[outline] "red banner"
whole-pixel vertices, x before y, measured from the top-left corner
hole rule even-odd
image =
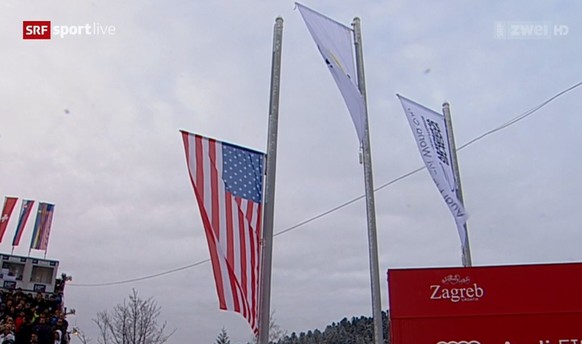
[[[5,200],[0,219],[0,241],[1,243],[3,237],[6,230],[7,225],[13,210],[18,198],[14,197],[5,197]]]
[[[396,269],[388,271],[391,344],[582,344],[582,264],[578,263],[460,268]]]

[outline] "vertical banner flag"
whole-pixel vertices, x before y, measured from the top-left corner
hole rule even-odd
[[[0,220],[0,242],[1,242],[13,210],[18,199],[19,198],[11,197],[5,197],[5,200]]]
[[[451,161],[451,151],[447,136],[445,120],[444,116],[404,97],[397,95],[402,105],[411,128],[422,158],[434,182],[454,217],[462,245],[464,248],[467,242],[465,232],[463,227],[468,219],[463,205],[456,195],[456,183],[453,168]]]
[[[12,246],[18,246],[26,224],[29,216],[33,207],[34,200],[23,200],[15,233],[12,244]]]
[[[182,135],[188,168],[204,227],[209,249],[220,309],[234,311],[246,318],[252,330],[258,333],[258,294],[262,206],[264,154],[241,147],[182,131]]]
[[[337,85],[343,97],[351,116],[356,129],[359,140],[361,143],[364,137],[365,119],[365,100],[358,87],[354,55],[353,33],[352,29],[340,23],[298,3],[296,5],[305,22],[307,27],[317,46]]]
[[[54,206],[55,205],[41,202],[39,205],[36,218],[34,230],[31,240],[30,249],[42,250],[46,251],[48,246],[48,242],[54,210]]]

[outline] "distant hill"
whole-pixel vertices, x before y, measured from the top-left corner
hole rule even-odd
[[[361,316],[359,317],[352,317],[351,320],[344,318],[337,323],[333,323],[329,325],[322,331],[318,329],[311,330],[297,334],[294,332],[279,340],[276,344],[368,344],[374,342],[374,330],[373,319],[370,317]],[[384,338],[384,343],[389,344],[388,325],[388,320],[387,313],[382,311],[382,319]]]

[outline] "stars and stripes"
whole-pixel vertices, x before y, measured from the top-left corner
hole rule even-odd
[[[208,243],[220,309],[237,312],[246,318],[254,332],[258,333],[258,296],[260,249],[264,165],[264,154],[223,142],[182,131],[182,135],[190,178],[198,204]]]

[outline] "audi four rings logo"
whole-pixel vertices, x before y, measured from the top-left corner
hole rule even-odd
[[[463,340],[461,341],[440,341],[435,344],[480,344],[480,342],[476,340],[472,340],[468,341]]]

